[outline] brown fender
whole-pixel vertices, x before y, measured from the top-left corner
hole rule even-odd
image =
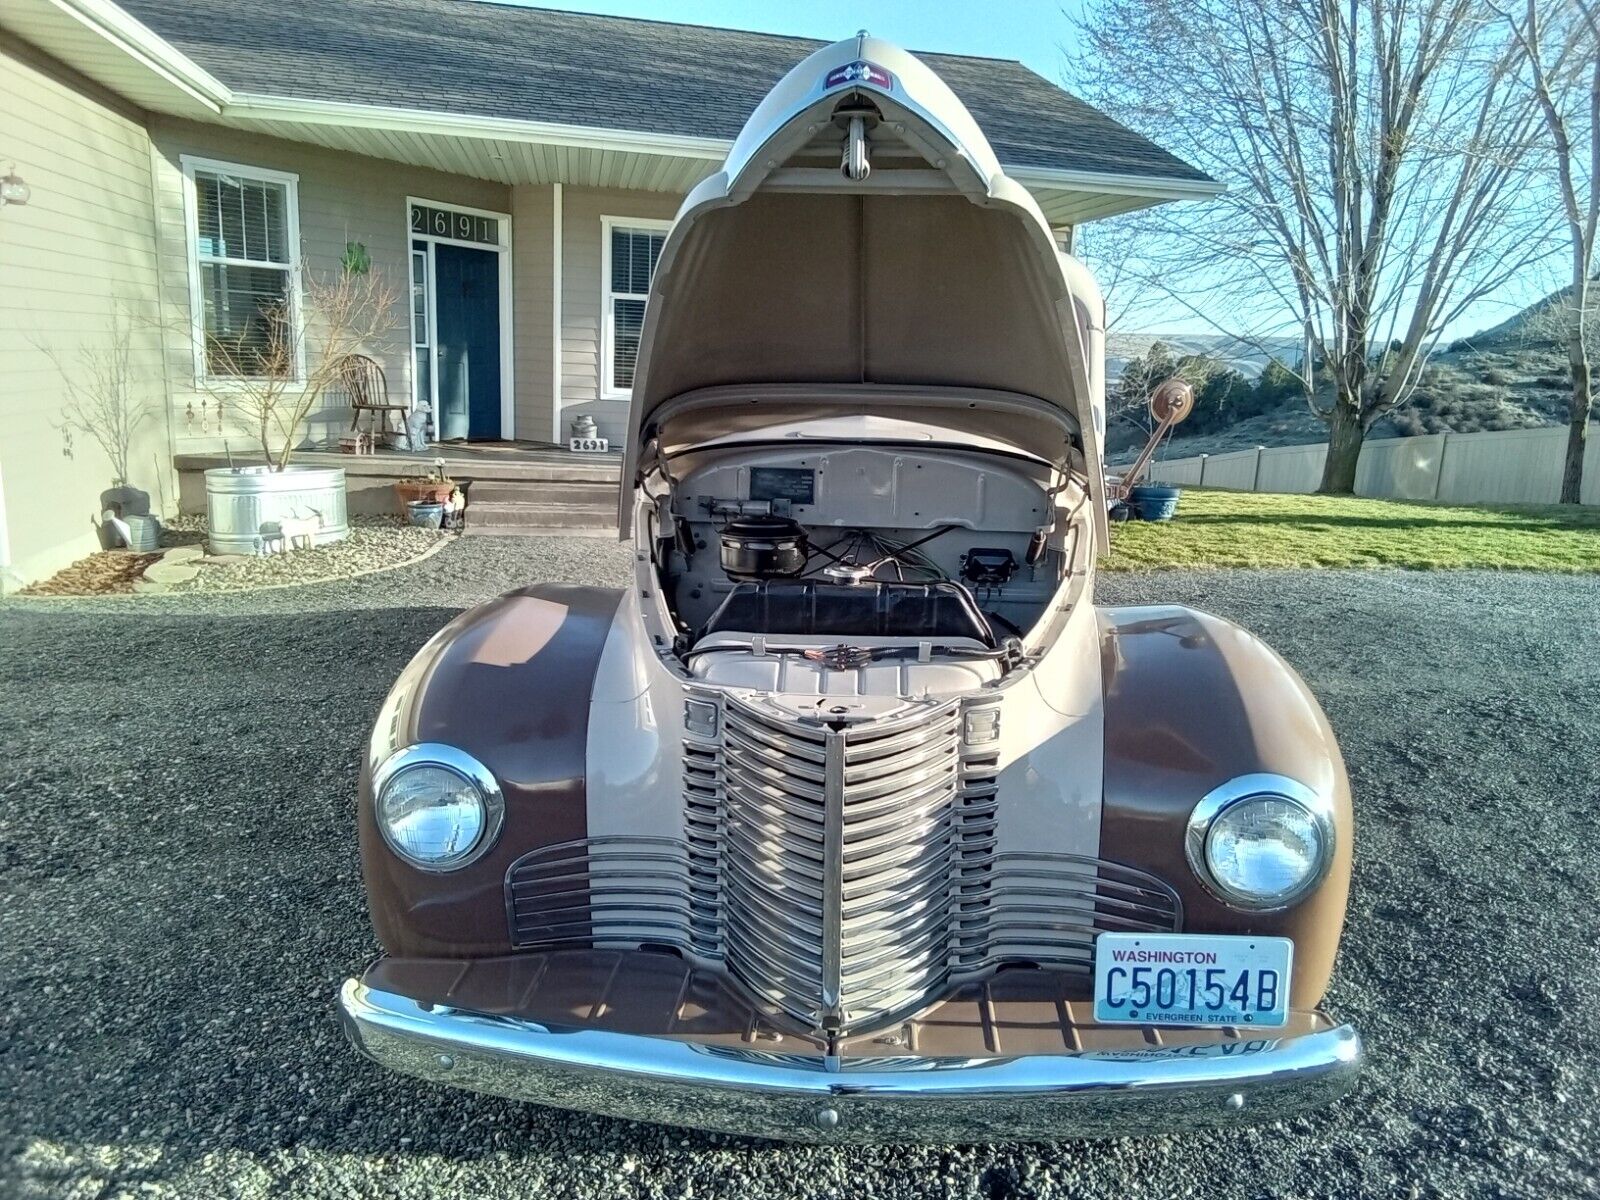
[[[1326,991],[1345,915],[1351,868],[1353,825],[1348,779],[1331,729],[1316,699],[1291,667],[1254,635],[1220,618],[1186,608],[1162,606],[1099,609],[1105,708],[1105,760],[1101,855],[1146,869],[1169,881],[1181,893],[1186,931],[1288,936],[1295,941],[1291,1003],[1300,1010],[1317,1005]],[[1333,864],[1324,882],[1301,902],[1284,912],[1256,914],[1227,907],[1202,886],[1187,862],[1184,846],[1185,824],[1196,802],[1219,784],[1256,771],[1287,775],[1333,800],[1336,842]]]
[[[591,685],[622,594],[613,589],[547,584],[522,589],[460,614],[423,647],[401,675],[381,710],[361,772],[358,817],[363,869],[373,923],[380,942],[394,956],[472,957],[511,952],[503,889],[507,866],[530,849],[586,836],[585,765]],[[494,773],[504,793],[505,823],[497,842],[482,859],[451,873],[428,873],[408,865],[390,850],[376,828],[371,793],[372,772],[392,751],[423,742],[445,743],[466,751]]]

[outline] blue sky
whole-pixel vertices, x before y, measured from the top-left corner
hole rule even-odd
[[[955,53],[1018,59],[1051,81],[1062,81],[1062,47],[1073,35],[1071,15],[1081,13],[1087,0],[1001,0],[987,4],[949,0],[881,0],[871,3],[841,0],[665,0],[509,0],[531,6],[665,20],[832,40],[846,38],[862,28],[914,51]],[[1215,327],[1181,308],[1158,300],[1130,314],[1118,328],[1168,332],[1215,332]],[[1543,278],[1495,302],[1482,302],[1445,331],[1447,340],[1495,323],[1543,293]]]
[[[1052,80],[1060,80],[1059,49],[1070,29],[1062,8],[1076,8],[1079,0],[1000,0],[989,5],[951,0],[891,0],[864,4],[857,0],[808,0],[779,3],[772,0],[570,0],[558,3],[518,0],[531,6],[647,18],[816,38],[832,42],[853,35],[860,27],[912,50],[967,54],[1018,59]]]

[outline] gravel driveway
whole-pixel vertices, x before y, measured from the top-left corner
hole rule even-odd
[[[0,798],[0,1196],[935,1196],[1007,1198],[1041,1196],[1578,1196],[1599,1194],[1600,1128],[1600,749],[1600,579],[1514,574],[1243,572],[1105,577],[1102,601],[1184,600],[1243,622],[1270,640],[1311,680],[1342,738],[1358,798],[1357,872],[1350,926],[1329,1004],[1367,1036],[1371,1066],[1356,1094],[1330,1110],[1273,1126],[1193,1136],[1017,1147],[825,1149],[759,1144],[520,1105],[409,1082],[359,1060],[339,1034],[331,1007],[337,982],[373,958],[353,834],[354,765],[372,713],[408,655],[459,608],[533,577],[620,582],[626,558],[607,541],[467,539],[415,567],[347,583],[261,594],[0,605],[0,743],[9,761]]]

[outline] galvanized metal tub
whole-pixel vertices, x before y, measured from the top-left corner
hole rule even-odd
[[[345,539],[349,534],[345,472],[343,468],[290,466],[280,473],[262,465],[236,468],[216,468],[205,471],[209,533],[207,546],[213,554],[259,554],[284,535],[281,522],[315,517],[320,525],[312,537],[313,545],[326,545]]]

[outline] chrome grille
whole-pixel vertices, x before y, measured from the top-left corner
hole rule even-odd
[[[1092,974],[1094,940],[1100,932],[1172,932],[1182,928],[1181,900],[1169,885],[1144,871],[1095,858],[1065,854],[1003,853],[989,859],[985,883],[969,893],[964,880],[963,899],[953,940],[953,960],[962,975],[983,974],[1004,963],[1028,962]]]
[[[723,928],[720,884],[723,840],[721,749],[714,741],[686,738],[683,744],[683,792],[687,885],[699,920],[696,948],[704,957],[721,959],[723,952]]]
[[[518,859],[506,876],[506,904],[513,942],[519,947],[667,945],[707,964],[720,965],[752,995],[816,1029],[848,1035],[883,1026],[926,1005],[948,987],[986,977],[1004,963],[1032,963],[1086,975],[1092,970],[1094,938],[1102,931],[1167,932],[1182,929],[1182,906],[1172,887],[1143,871],[1087,856],[1000,852],[996,845],[999,761],[996,745],[963,746],[960,703],[929,703],[880,720],[833,726],[710,689],[692,695],[716,714],[683,740],[683,838],[604,836],[542,848]]]
[[[685,842],[667,838],[614,836],[574,841],[543,847],[519,858],[509,869],[506,881],[507,916],[513,943],[519,947],[577,945],[611,948],[636,946],[643,943],[671,946],[703,957],[715,943],[714,915],[692,887],[691,854]]]
[[[989,897],[992,880],[998,821],[998,749],[991,743],[980,749],[969,749],[963,754],[961,789],[956,816],[956,862],[952,966],[958,969],[978,965],[982,961],[969,955],[963,959],[960,931],[978,926]]]
[[[845,1030],[919,1003],[947,972],[960,710],[954,702],[867,724],[836,727],[795,722],[729,696],[723,711],[724,865],[722,909],[726,924],[726,956],[730,970],[759,996],[822,1028]]]

